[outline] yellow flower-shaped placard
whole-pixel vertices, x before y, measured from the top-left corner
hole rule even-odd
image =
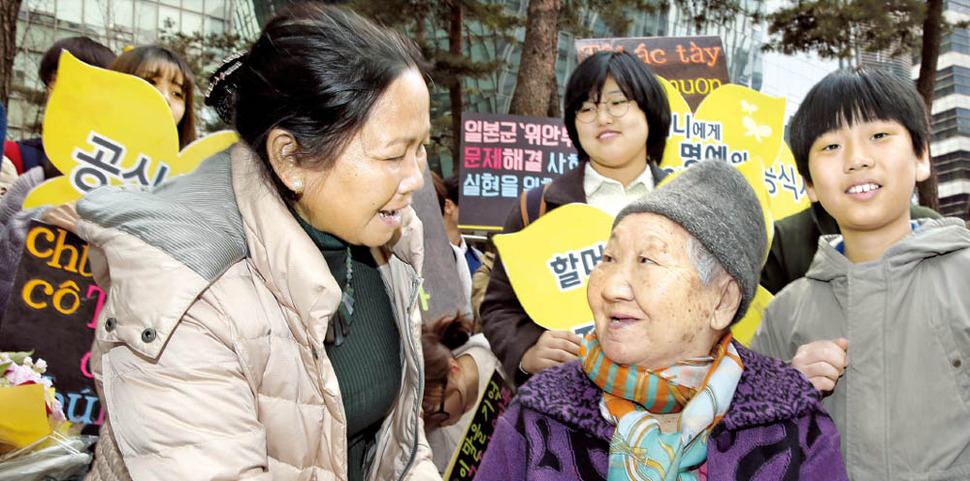
[[[590,272],[599,261],[610,234],[613,217],[598,208],[585,204],[574,203],[563,206],[549,212],[519,232],[494,236],[494,240],[515,293],[526,312],[538,325],[551,330],[569,330],[592,322],[592,314],[587,301],[587,283]]]
[[[193,142],[180,153],[177,127],[170,110],[162,95],[150,84],[134,76],[89,66],[65,51],[59,61],[58,78],[47,106],[42,134],[45,150],[52,162],[64,175],[47,181],[33,190],[24,202],[25,208],[48,204],[59,204],[80,198],[83,194],[100,186],[125,184],[156,185],[170,178],[192,171],[201,161],[237,141],[237,135],[230,131],[218,132]]]
[[[671,107],[671,126],[664,157],[661,163],[662,167],[680,168],[692,161],[715,157],[738,164],[750,159],[762,161],[766,166],[772,164],[777,157],[783,141],[785,99],[772,97],[742,86],[728,84],[717,88],[702,101],[696,112],[692,112],[682,100],[678,102],[679,93],[671,87],[667,89]]]
[[[787,144],[783,143],[778,158],[771,164],[765,164],[765,184],[770,200],[772,214],[775,220],[779,220],[808,208],[810,204],[803,179],[797,170],[792,152]]]
[[[717,88],[703,100],[696,112],[692,113],[678,91],[665,80],[661,79],[667,93],[671,109],[671,127],[661,167],[675,171],[700,159],[712,157],[722,158],[736,165],[752,160],[760,162],[764,168],[764,186],[768,193],[766,206],[774,221],[806,208],[809,203],[789,149],[783,139],[785,100],[760,93],[746,87],[728,84]]]

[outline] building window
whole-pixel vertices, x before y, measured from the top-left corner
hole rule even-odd
[[[966,29],[957,29],[952,32],[944,36],[941,42],[941,48],[940,53],[942,54],[950,51],[967,54],[970,54],[970,30]]]

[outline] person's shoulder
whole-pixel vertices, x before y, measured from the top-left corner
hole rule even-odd
[[[817,281],[806,277],[802,277],[792,281],[788,284],[780,291],[774,295],[768,307],[774,313],[793,311],[801,303],[812,298],[817,296]]]
[[[727,429],[736,429],[794,419],[820,408],[820,397],[818,392],[801,373],[778,359],[755,352],[735,343],[744,368],[729,409],[724,419]]]
[[[250,266],[250,260],[243,258],[234,263],[214,281],[203,290],[191,311],[198,320],[228,342],[237,339],[255,339],[265,336],[270,317],[275,314],[266,311],[266,306],[259,300],[269,298],[272,294],[256,276],[254,267]]]
[[[925,218],[936,219],[943,217],[939,213],[928,207],[923,206],[919,205],[911,205],[910,214],[913,219]]]
[[[582,369],[580,361],[575,360],[542,371],[532,376],[518,391],[515,403],[524,409],[532,410],[573,428],[608,440],[612,434],[612,428],[602,417],[599,412],[599,402],[604,392],[591,382]]]

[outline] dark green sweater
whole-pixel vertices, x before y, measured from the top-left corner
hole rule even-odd
[[[366,451],[376,442],[376,435],[384,418],[389,414],[400,390],[402,366],[400,336],[386,288],[369,248],[362,246],[350,246],[352,261],[352,283],[355,302],[348,335],[340,346],[325,344],[325,349],[336,373],[347,418],[348,452],[348,473],[350,481],[363,480],[370,460],[365,460]],[[346,255],[348,244],[335,236],[316,230],[297,216],[297,220],[320,250],[340,288],[344,289],[346,282]]]

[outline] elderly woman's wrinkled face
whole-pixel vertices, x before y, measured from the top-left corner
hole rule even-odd
[[[662,369],[680,360],[708,355],[721,333],[711,327],[719,296],[716,288],[703,285],[688,255],[688,232],[670,219],[653,213],[641,213],[627,216],[614,228],[600,263],[591,274],[588,287],[588,299],[594,316],[595,328],[605,355],[615,362],[624,365],[636,365],[650,369]]]
[[[426,163],[425,145],[430,136],[429,95],[424,79],[417,70],[409,70],[393,81],[372,108],[368,120],[352,139],[330,169],[323,171],[304,170],[305,190],[294,205],[298,214],[314,227],[356,245],[379,246],[388,242],[401,224],[401,211],[411,204],[412,193],[423,186],[422,174]]]

